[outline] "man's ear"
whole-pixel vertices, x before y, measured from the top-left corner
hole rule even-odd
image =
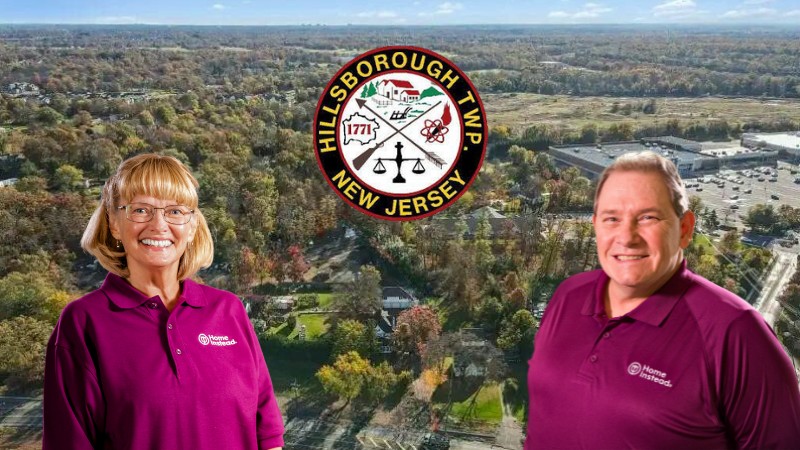
[[[692,211],[687,210],[683,217],[680,220],[681,233],[680,240],[680,247],[684,249],[689,246],[691,241],[695,225],[696,218]]]

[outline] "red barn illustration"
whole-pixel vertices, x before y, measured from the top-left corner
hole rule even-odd
[[[381,81],[378,86],[378,94],[393,100],[404,101],[408,102],[418,100],[420,95],[419,91],[415,90],[413,86],[410,82],[403,80],[387,79]]]

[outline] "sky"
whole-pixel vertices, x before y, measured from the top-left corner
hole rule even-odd
[[[313,24],[336,25],[356,24],[373,25],[448,25],[471,24],[685,24],[771,24],[800,25],[800,0],[593,0],[589,3],[585,0],[361,0],[135,0],[72,0],[0,0],[0,23],[121,24],[222,25],[290,25]]]

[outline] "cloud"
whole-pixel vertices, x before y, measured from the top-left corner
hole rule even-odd
[[[94,19],[94,22],[98,24],[133,24],[138,22],[138,19],[134,16],[107,16],[105,17],[98,17]]]
[[[397,17],[397,13],[393,11],[366,11],[357,14],[357,17],[364,18],[393,18]]]
[[[653,16],[658,18],[681,19],[693,19],[709,13],[709,10],[697,10],[697,4],[692,0],[673,0],[657,5],[653,7]]]
[[[796,17],[800,16],[800,9],[796,9],[798,10],[792,10],[784,14],[783,15],[783,16],[788,17]]]
[[[770,3],[777,1],[775,0],[745,0],[743,4],[746,5],[758,5]]]
[[[565,19],[582,19],[595,18],[601,15],[612,11],[612,8],[604,7],[603,5],[595,3],[587,3],[582,7],[585,9],[573,13],[569,13],[564,11],[553,11],[548,14],[548,18]]]
[[[775,9],[767,8],[760,8],[756,9],[742,9],[732,10],[728,11],[721,16],[724,18],[745,18],[768,17],[774,16],[778,13]]]
[[[463,8],[463,5],[460,3],[445,2],[445,3],[440,4],[434,12],[434,14],[450,14],[454,12]]]
[[[212,7],[212,9],[218,10],[222,10],[225,9],[225,6],[221,4],[214,4]]]

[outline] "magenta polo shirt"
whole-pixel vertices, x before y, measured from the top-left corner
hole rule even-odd
[[[283,446],[283,422],[274,395],[271,381],[261,349],[241,301],[233,294],[186,280],[177,306],[170,314],[158,296],[147,298],[117,275],[109,274],[101,288],[67,305],[48,343],[44,384],[44,449],[269,449]]]
[[[771,329],[754,309],[738,297],[686,269],[685,259],[676,274],[656,293],[626,315],[609,320],[604,313],[604,292],[609,278],[601,269],[573,276],[560,285],[546,309],[535,342],[535,351],[528,364],[529,412],[525,449],[701,449],[736,448],[783,449],[800,448],[800,392],[792,365]]]

